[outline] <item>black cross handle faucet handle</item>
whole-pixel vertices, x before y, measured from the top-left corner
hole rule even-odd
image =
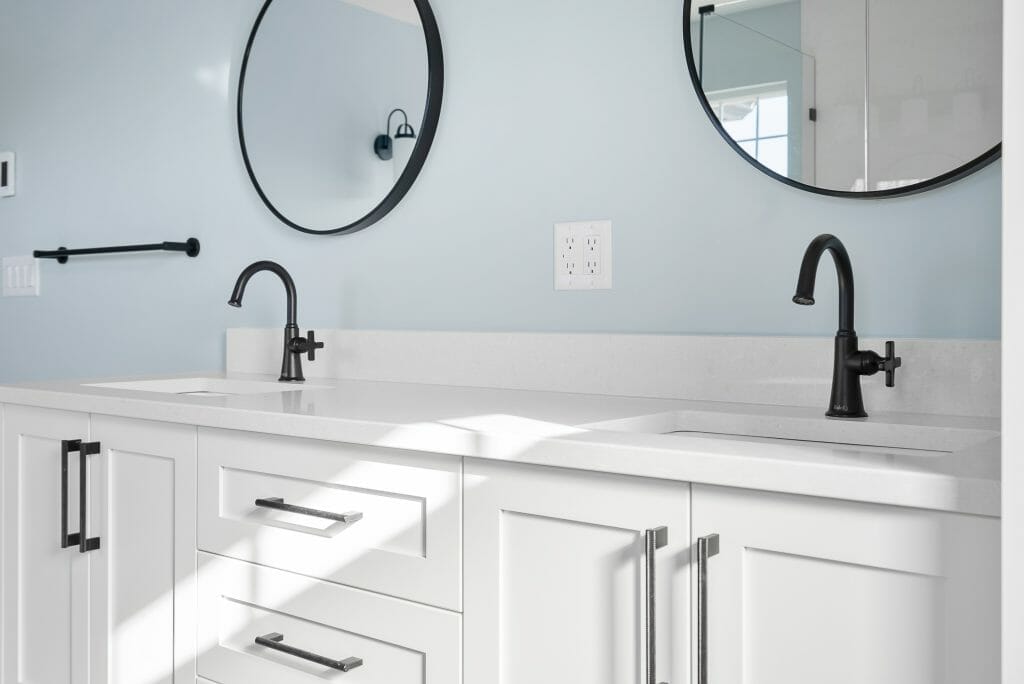
[[[315,336],[315,331],[309,330],[307,333],[307,344],[306,342],[307,357],[308,361],[312,362],[316,360],[316,350],[324,348],[324,342],[317,342]]]
[[[895,356],[895,345],[894,341],[887,341],[885,348],[886,355],[882,360],[880,364],[880,370],[884,371],[886,375],[885,385],[890,388],[895,387],[895,376],[896,370],[902,366],[902,358]]]

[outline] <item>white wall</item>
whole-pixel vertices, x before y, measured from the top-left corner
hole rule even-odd
[[[1002,91],[1000,68],[1002,60],[1001,27],[1002,0],[872,0],[869,4],[869,128],[871,144],[869,179],[872,188],[931,177],[961,166],[998,143],[1001,137]]]
[[[797,307],[790,302],[803,249],[815,233],[833,231],[847,241],[857,274],[858,330],[863,336],[999,338],[999,165],[957,184],[920,196],[890,201],[859,202],[809,195],[771,180],[736,156],[709,123],[692,90],[681,50],[682,3],[675,0],[433,0],[445,46],[447,86],[438,135],[420,179],[397,210],[370,230],[340,238],[309,237],[281,226],[262,206],[242,167],[234,125],[233,85],[242,50],[261,0],[31,0],[0,0],[0,145],[18,151],[21,175],[17,198],[0,200],[0,255],[28,254],[32,249],[200,237],[204,252],[198,259],[148,254],[44,264],[42,298],[0,299],[0,346],[0,380],[190,371],[222,366],[224,328],[283,324],[284,294],[271,277],[255,279],[241,311],[225,305],[235,278],[245,264],[272,257],[294,271],[299,287],[299,321],[302,326],[450,330],[832,335],[836,325],[835,282],[823,266],[818,307]],[[597,217],[614,220],[615,288],[609,292],[554,292],[552,284],[552,223]]]
[[[905,185],[954,170],[999,143],[1001,108],[1001,0],[802,0],[803,50],[815,57],[817,121],[815,125],[818,183],[825,187],[847,190],[866,187],[873,190]],[[870,165],[865,166],[865,108],[867,103]]]
[[[816,182],[818,186],[839,190],[853,190],[865,175],[864,139],[865,99],[864,95],[866,39],[864,2],[845,0],[814,0],[802,4],[802,48],[814,58],[815,87],[814,100],[819,118],[814,125]]]
[[[1024,413],[1024,327],[1024,308],[1020,304],[1024,291],[1024,271],[1019,267],[1024,255],[1024,164],[1024,119],[1019,115],[1024,109],[1024,9],[1024,3],[1008,0],[1005,4],[1005,92],[1004,142],[1006,156],[1003,228],[1004,290],[1003,324],[1004,328],[1003,388],[1004,393],[1003,420],[1003,632],[1004,684],[1024,683],[1024,600],[1024,424],[1020,420]]]

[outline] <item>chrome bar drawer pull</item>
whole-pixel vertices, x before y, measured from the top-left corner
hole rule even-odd
[[[707,536],[699,538],[697,542],[697,561],[698,565],[697,592],[697,673],[696,684],[708,684],[708,606],[707,577],[708,559],[718,554],[720,550],[720,538],[718,534],[712,534]]]
[[[284,635],[279,633],[272,633],[256,637],[255,644],[323,666],[344,672],[348,672],[364,664],[362,659],[357,657],[351,657],[340,660],[332,659],[284,644]]]
[[[668,542],[668,528],[663,526],[645,531],[645,549],[644,560],[645,564],[646,606],[646,632],[645,636],[646,646],[646,659],[645,684],[657,684],[656,667],[656,587],[655,554],[656,550],[665,547]]]
[[[290,504],[286,504],[283,498],[275,497],[269,498],[262,498],[254,500],[257,507],[268,508],[313,517],[331,520],[344,523],[353,523],[363,519],[363,513],[352,511],[339,514]]]

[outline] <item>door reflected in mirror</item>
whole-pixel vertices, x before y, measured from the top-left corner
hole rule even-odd
[[[312,233],[345,233],[364,228],[385,216],[407,192],[423,164],[437,125],[443,79],[440,40],[427,0],[268,0],[256,21],[245,56],[238,94],[238,129],[247,170],[260,197],[276,216],[292,227]]]
[[[958,179],[998,157],[1001,143],[1002,77],[1002,0],[727,0],[716,4],[685,0],[687,58],[694,84],[719,132],[754,165],[793,185],[826,194],[872,197],[915,192]]]

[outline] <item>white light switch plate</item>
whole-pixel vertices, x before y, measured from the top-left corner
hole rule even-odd
[[[556,290],[579,290],[612,289],[612,256],[611,221],[594,221],[558,223],[554,226],[554,278]]]
[[[13,152],[0,152],[0,198],[13,196],[15,193],[15,156]]]
[[[20,256],[2,258],[2,297],[31,296],[40,296],[40,276],[38,260],[30,256]]]

